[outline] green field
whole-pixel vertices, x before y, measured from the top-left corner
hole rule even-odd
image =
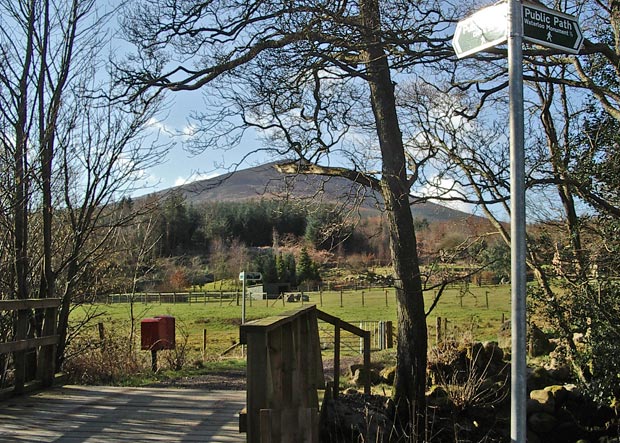
[[[194,358],[202,357],[207,360],[217,358],[225,350],[238,341],[241,310],[234,299],[228,300],[209,299],[191,303],[180,303],[136,302],[133,307],[139,341],[140,319],[160,315],[170,315],[176,317],[177,331],[177,343],[182,343],[187,336],[189,354]],[[464,294],[464,287],[456,286],[446,290],[432,313],[428,316],[429,344],[434,344],[436,318],[448,319],[448,334],[461,340],[465,338],[476,340],[495,340],[503,315],[509,319],[510,305],[510,285],[495,286],[469,287],[469,291]],[[359,326],[359,322],[392,320],[396,326],[396,308],[393,289],[379,289],[353,291],[309,292],[309,300],[302,304],[315,304],[319,309]],[[99,315],[85,331],[93,335],[97,333],[97,322],[103,322],[106,332],[123,335],[128,334],[130,323],[130,303],[83,305],[74,310],[71,319],[74,324],[82,320],[87,313]],[[302,302],[284,303],[280,300],[248,300],[246,307],[246,320],[252,320],[278,314],[301,306]],[[435,294],[429,291],[425,297],[427,310]],[[203,341],[206,329],[206,350],[203,357]],[[322,341],[329,342],[329,332],[325,332]],[[349,348],[354,351],[355,342]]]

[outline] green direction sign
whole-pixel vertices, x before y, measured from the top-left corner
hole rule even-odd
[[[557,49],[574,54],[578,54],[581,45],[583,41],[583,37],[576,17],[554,10],[537,5],[523,3],[523,26],[524,40],[543,46]]]
[[[462,58],[475,53],[502,43],[507,40],[507,20],[508,6],[506,2],[490,6],[482,9],[465,19],[458,22],[452,42],[453,47],[458,58]]]

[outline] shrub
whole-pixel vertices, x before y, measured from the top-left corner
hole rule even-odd
[[[143,358],[131,349],[128,338],[115,334],[108,334],[104,341],[97,340],[87,337],[79,338],[71,344],[68,356],[63,366],[63,370],[67,375],[72,383],[81,384],[113,384],[119,382],[128,375],[145,370],[147,366]]]

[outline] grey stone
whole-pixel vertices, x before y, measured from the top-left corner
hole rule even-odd
[[[553,413],[555,409],[555,401],[552,392],[544,389],[534,390],[530,392],[530,399],[539,403],[543,412]]]

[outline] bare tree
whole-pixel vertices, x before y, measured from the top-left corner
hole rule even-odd
[[[524,69],[527,125],[526,144],[526,182],[529,221],[527,263],[539,285],[530,288],[530,294],[552,321],[563,338],[576,375],[586,385],[600,390],[606,383],[607,396],[613,394],[614,385],[604,378],[617,371],[617,365],[609,356],[614,345],[600,335],[592,334],[585,352],[573,341],[573,332],[580,330],[598,330],[616,337],[620,326],[613,313],[618,311],[615,281],[619,268],[609,257],[616,249],[615,242],[607,235],[617,227],[620,214],[617,187],[618,163],[614,154],[620,117],[620,102],[618,76],[618,55],[620,51],[619,5],[615,1],[578,0],[561,3],[564,12],[579,14],[586,40],[579,55],[569,56],[560,51],[531,46],[526,47]],[[501,128],[507,83],[506,64],[501,62],[502,49],[471,59],[446,66],[445,88],[438,79],[433,84],[417,85],[420,100],[415,101],[413,116],[425,135],[425,142],[437,147],[446,163],[456,167],[446,171],[451,183],[459,183],[465,191],[464,199],[480,206],[505,241],[510,244],[509,234],[501,221],[509,216],[509,199],[506,133]],[[590,368],[598,366],[598,373],[594,377]]]
[[[103,67],[101,54],[108,38],[106,28],[110,15],[93,0],[74,0],[67,2],[51,0],[2,0],[0,4],[0,141],[2,145],[2,191],[7,203],[2,215],[10,229],[11,245],[3,254],[12,257],[7,272],[6,294],[10,298],[62,297],[59,318],[52,318],[52,310],[46,311],[44,322],[39,312],[34,317],[24,312],[16,322],[15,335],[19,338],[41,333],[48,334],[57,327],[61,341],[56,359],[62,361],[71,301],[78,282],[112,230],[122,222],[111,212],[109,205],[126,192],[130,192],[142,168],[157,161],[162,152],[155,142],[143,140],[143,131],[152,115],[155,103],[146,96],[129,106],[116,105],[104,98],[110,92],[99,87],[98,71]],[[14,356],[16,368],[24,365],[23,354]],[[40,352],[39,360],[53,361],[55,356]],[[17,379],[15,389],[20,390],[24,380]]]
[[[413,157],[406,152],[396,98],[396,76],[415,71],[413,66],[450,55],[443,44],[450,38],[444,33],[447,22],[441,15],[438,2],[381,2],[377,0],[352,1],[300,1],[208,2],[192,1],[181,4],[164,1],[134,3],[127,9],[124,27],[128,39],[140,48],[127,65],[122,78],[134,95],[146,90],[206,90],[207,108],[196,115],[203,136],[193,148],[229,147],[240,140],[247,129],[253,128],[266,136],[268,150],[278,158],[294,159],[280,166],[282,172],[344,177],[380,194],[389,223],[390,241],[398,310],[398,356],[395,396],[401,413],[408,415],[408,427],[422,442],[425,404],[427,337],[423,295],[409,195],[411,187],[418,182],[420,170],[432,153],[422,152]]]

